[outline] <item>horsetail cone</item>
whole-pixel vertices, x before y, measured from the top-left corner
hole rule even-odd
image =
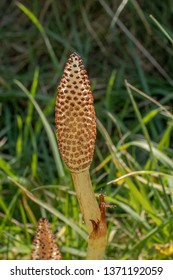
[[[32,260],[60,260],[61,258],[61,254],[56,244],[54,235],[53,234],[51,230],[51,227],[47,219],[45,218],[41,218],[38,223],[38,225],[37,229],[33,243]]]
[[[89,168],[92,161],[96,137],[96,120],[94,108],[93,103],[93,98],[87,73],[84,67],[82,60],[78,54],[74,53],[70,55],[70,56],[65,66],[64,72],[62,78],[58,87],[58,96],[56,102],[55,114],[56,132],[58,136],[58,144],[59,148],[62,158],[67,166],[71,172],[76,173],[80,173]]]

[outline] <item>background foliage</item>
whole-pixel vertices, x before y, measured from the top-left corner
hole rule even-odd
[[[79,209],[69,172],[61,161],[56,143],[54,123],[54,110],[57,86],[62,74],[64,65],[69,54],[75,51],[81,55],[89,75],[94,95],[98,132],[94,158],[91,170],[93,185],[97,194],[104,193],[106,202],[115,207],[107,210],[108,228],[108,245],[106,259],[171,259],[173,254],[173,227],[173,159],[172,130],[173,126],[172,61],[172,24],[173,6],[172,1],[112,0],[65,1],[47,0],[24,1],[18,2],[1,0],[0,5],[0,36],[1,40],[0,65],[0,112],[1,116],[0,145],[1,150],[0,161],[0,259],[30,259],[32,242],[38,219],[42,216],[48,217],[64,259],[81,259],[85,257],[87,235]]]

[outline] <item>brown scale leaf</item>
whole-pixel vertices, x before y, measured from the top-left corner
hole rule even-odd
[[[71,172],[79,172],[83,171],[89,167],[92,161],[96,137],[96,120],[94,108],[93,103],[93,98],[87,73],[84,67],[82,60],[78,54],[74,53],[70,55],[70,56],[65,66],[64,73],[58,87],[58,96],[56,101],[55,114],[56,131],[58,138],[58,143],[60,151],[62,158]]]
[[[104,200],[104,195],[102,194],[99,195],[100,205],[99,204],[100,212],[100,219],[97,221],[92,220],[94,219],[90,219],[90,220],[92,224],[93,230],[90,235],[89,238],[90,239],[96,239],[100,237],[101,236],[105,236],[107,231],[106,215],[105,210],[107,208],[113,208],[112,206],[105,203]]]
[[[61,259],[61,255],[57,246],[55,242],[55,238],[51,230],[50,224],[46,218],[41,218],[38,223],[38,226],[33,243],[32,260],[59,260]]]

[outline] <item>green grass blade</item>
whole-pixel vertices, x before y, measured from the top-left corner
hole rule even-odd
[[[67,224],[75,231],[79,234],[80,234],[81,237],[86,240],[87,239],[87,235],[83,230],[70,220],[57,210],[56,209],[45,202],[42,201],[35,196],[20,184],[12,178],[8,177],[10,181],[14,183],[15,185],[19,187],[19,189],[23,191],[29,198],[37,204],[39,205],[57,217],[61,220],[66,224]]]
[[[161,31],[169,41],[173,44],[173,39],[163,27],[153,15],[150,15],[150,17],[155,24]]]
[[[22,83],[16,80],[15,79],[15,83],[30,100],[33,104],[42,121],[48,137],[52,151],[58,173],[61,178],[65,176],[63,166],[60,157],[57,145],[54,134],[48,122],[38,104],[35,99],[31,96],[30,92],[26,89]]]
[[[148,240],[154,236],[158,236],[156,234],[167,225],[172,223],[173,221],[173,217],[172,215],[165,221],[161,224],[162,225],[157,226],[148,232],[145,237],[134,245],[131,249],[132,250],[139,254],[139,253],[145,245]],[[158,242],[161,242],[161,240],[158,240]]]
[[[24,131],[24,141],[27,145],[27,143],[26,143],[29,131],[30,126],[31,124],[33,112],[33,109],[34,107],[32,102],[29,102],[28,106],[27,111],[26,123]],[[30,92],[31,92],[31,95],[34,99],[35,97],[36,91],[37,91],[39,76],[39,70],[38,66],[35,70],[32,84]]]
[[[27,8],[22,4],[18,2],[17,1],[17,5],[26,16],[30,19],[40,32],[43,38],[49,54],[51,58],[53,65],[54,63],[55,68],[57,71],[58,73],[60,70],[60,66],[58,61],[51,44],[49,39],[43,27],[35,15]]]
[[[152,156],[152,149],[150,137],[147,129],[142,119],[142,117],[135,101],[135,99],[134,99],[130,89],[128,86],[127,82],[125,80],[125,84],[129,95],[134,109],[140,124],[143,132],[147,141],[148,145],[150,149],[151,154]]]
[[[167,155],[160,151],[152,144],[152,151],[154,156],[157,160],[161,162],[165,165],[172,170],[173,168],[173,162]],[[137,140],[139,141],[135,141],[129,142],[125,144],[120,148],[122,149],[126,149],[131,146],[136,146],[141,148],[149,152],[150,152],[150,149],[148,145],[145,140]]]

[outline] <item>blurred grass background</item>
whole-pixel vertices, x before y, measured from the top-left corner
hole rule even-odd
[[[104,193],[106,202],[115,207],[107,210],[108,230],[108,245],[105,259],[173,259],[173,146],[172,142],[173,114],[172,46],[173,40],[172,24],[173,10],[173,1],[111,0],[80,0],[10,1],[1,0],[0,5],[0,38],[1,42],[0,63],[0,177],[0,259],[30,259],[33,238],[38,219],[43,215],[50,221],[64,259],[85,259],[87,233],[79,209],[70,174],[60,159],[56,141],[54,119],[54,110],[57,86],[62,74],[64,65],[70,53],[76,51],[82,57],[90,79],[94,96],[98,131],[94,158],[91,168],[92,181],[97,195]]]

